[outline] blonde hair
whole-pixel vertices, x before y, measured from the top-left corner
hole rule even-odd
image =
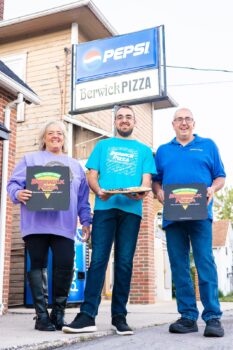
[[[44,138],[48,128],[52,125],[57,125],[61,130],[63,134],[64,138],[64,143],[62,147],[62,151],[65,153],[67,153],[67,132],[66,125],[61,121],[50,121],[44,125],[40,131],[38,140],[39,146],[39,150],[43,151],[46,149],[46,145],[44,141]]]

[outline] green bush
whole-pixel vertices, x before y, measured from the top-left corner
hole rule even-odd
[[[223,298],[224,296],[223,292],[219,289],[218,292],[218,296],[219,298]]]
[[[230,293],[225,296],[223,295],[222,291],[219,290],[219,301],[222,302],[233,302],[233,292]]]

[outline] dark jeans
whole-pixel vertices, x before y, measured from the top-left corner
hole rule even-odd
[[[25,244],[29,254],[31,263],[31,270],[36,269],[47,268],[49,246],[53,254],[53,268],[56,269],[68,270],[72,270],[74,263],[74,241],[65,237],[60,236],[51,234],[32,234],[24,237]]]
[[[203,320],[206,321],[212,318],[220,318],[222,314],[218,299],[218,287],[217,272],[212,250],[212,221],[207,219],[208,220],[187,221],[174,223],[165,228],[166,232],[167,244],[173,279],[176,289],[176,297],[178,310],[182,317],[188,318],[193,320],[197,320],[198,314],[194,289],[190,273],[190,261],[189,257],[190,249],[190,241],[192,246],[193,255],[198,274],[200,296],[204,308],[202,315]]]
[[[110,210],[96,210],[94,214],[92,234],[92,253],[91,264],[88,272],[84,298],[84,302],[81,306],[81,311],[93,317],[97,315],[99,306],[101,299],[101,292],[104,284],[105,274],[113,242],[115,243],[114,272],[114,283],[112,295],[112,307],[111,309],[112,317],[120,314],[127,315],[126,306],[129,294],[133,263],[133,259],[136,247],[138,234],[140,227],[141,217],[137,215],[125,212],[118,209],[112,209]]]

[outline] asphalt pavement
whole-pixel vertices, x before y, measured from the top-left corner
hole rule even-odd
[[[233,312],[232,311],[225,311],[222,320],[225,331],[225,336],[220,338],[208,338],[203,336],[205,324],[201,319],[198,323],[198,332],[186,334],[168,334],[168,324],[146,327],[148,328],[137,329],[133,336],[124,336],[110,335],[71,345],[66,345],[58,350],[101,350],[105,349],[114,350],[159,350],[163,349],[170,350],[233,350],[233,334],[232,330],[233,320]]]
[[[99,310],[99,314],[96,319],[96,323],[98,331],[94,333],[70,334],[66,334],[61,331],[49,332],[38,331],[34,329],[34,310],[29,308],[10,308],[7,314],[0,317],[0,350],[11,350],[15,349],[28,350],[38,350],[53,349],[82,342],[88,339],[94,339],[115,334],[115,332],[112,328],[111,324],[110,301],[102,301]],[[159,325],[163,325],[165,339],[170,339],[175,335],[168,334],[168,327],[169,323],[175,321],[179,316],[176,309],[176,302],[174,301],[158,302],[154,304],[141,305],[135,304],[129,304],[127,320],[129,325],[135,330],[135,334],[140,333],[141,329]],[[233,303],[221,303],[222,310],[227,316],[229,320],[229,325],[226,331],[232,333],[233,325]],[[67,308],[66,315],[66,321],[71,322],[79,310],[78,308]],[[185,339],[190,339],[190,345],[187,349],[195,348],[192,338],[197,337],[204,338],[200,332],[194,334]],[[224,348],[224,341],[229,341],[229,337],[221,338],[220,349],[229,349],[226,347]],[[204,322],[199,318],[198,324],[204,329]],[[116,336],[116,341],[122,342],[124,337]],[[200,313],[202,309],[201,303],[198,302]],[[133,335],[131,342],[136,341],[137,337],[133,340]],[[173,349],[167,346],[166,349]],[[210,340],[214,344],[213,339]]]

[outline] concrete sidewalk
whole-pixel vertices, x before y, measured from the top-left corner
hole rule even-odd
[[[96,321],[98,331],[94,333],[78,334],[65,334],[61,331],[49,332],[42,332],[34,329],[34,309],[22,308],[9,309],[8,315],[0,316],[0,350],[11,350],[15,349],[30,350],[35,350],[54,349],[64,345],[77,343],[84,340],[86,338],[93,338],[115,333],[111,328],[110,301],[102,301]],[[130,325],[134,330],[155,325],[169,323],[177,319],[179,316],[176,309],[176,301],[171,301],[169,302],[159,302],[155,304],[145,305],[139,305],[129,304],[127,320]],[[66,315],[66,321],[71,322],[76,314],[80,310],[77,308],[67,308]],[[233,310],[233,303],[221,303],[222,311]],[[202,308],[201,304],[197,303],[201,313]]]

